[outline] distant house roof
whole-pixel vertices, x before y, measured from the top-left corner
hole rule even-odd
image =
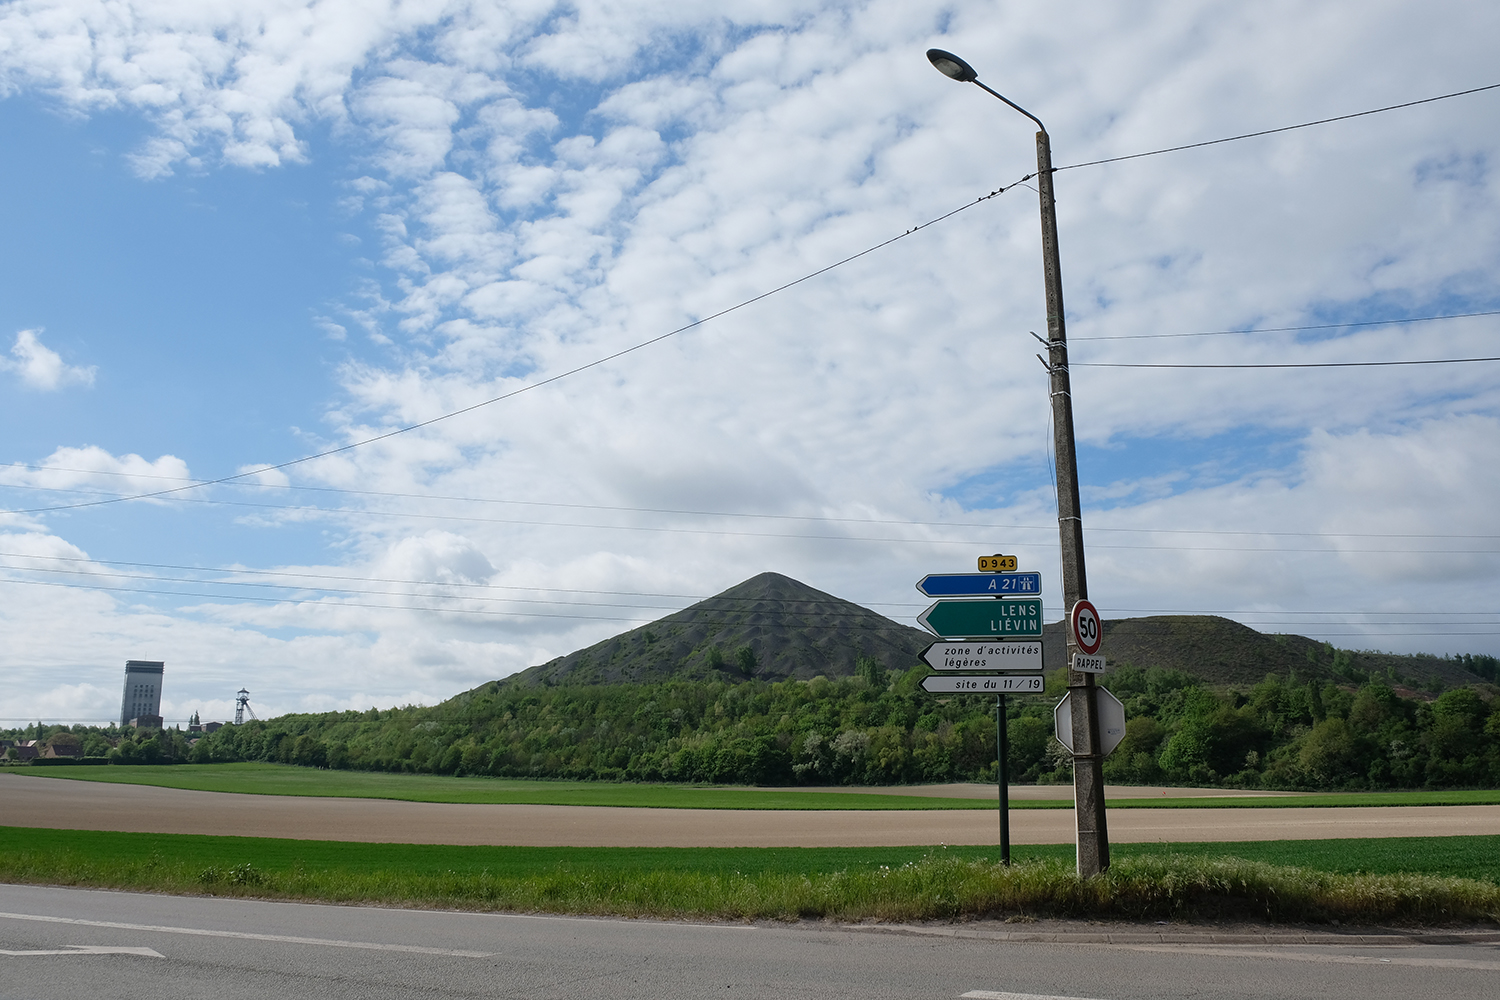
[[[58,745],[48,745],[43,756],[50,758],[66,757],[71,758],[83,756],[83,750],[81,746]]]
[[[12,748],[17,759],[24,760],[36,759],[40,754],[39,750],[34,744],[35,741],[26,741],[25,743],[19,744]]]

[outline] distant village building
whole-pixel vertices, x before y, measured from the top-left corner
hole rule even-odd
[[[210,734],[222,728],[223,724],[218,722],[201,723],[199,713],[195,711],[189,721],[188,730],[189,734]]]
[[[126,662],[120,725],[161,728],[163,721],[160,714],[161,691],[164,668],[164,661],[150,661],[130,660]]]
[[[70,758],[75,759],[83,757],[84,753],[82,746],[71,742],[49,741],[42,756],[46,758]]]

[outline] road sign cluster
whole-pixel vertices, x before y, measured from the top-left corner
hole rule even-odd
[[[1015,556],[994,555],[979,558],[979,573],[929,574],[916,583],[917,589],[926,596],[941,598],[917,617],[920,624],[941,638],[923,651],[922,659],[934,669],[946,673],[926,677],[921,686],[930,693],[1041,693],[1043,684],[1041,575],[1035,572],[1017,572]],[[963,672],[961,677],[946,672]]]
[[[996,767],[1002,860],[1009,864],[1007,724],[1004,696],[1009,693],[1043,693],[1043,608],[1040,573],[1018,571],[1016,556],[999,555],[979,557],[977,573],[928,574],[915,584],[923,595],[939,599],[917,617],[920,624],[939,638],[924,649],[921,659],[936,672],[922,679],[921,686],[931,694],[995,694],[996,724]],[[1079,705],[1090,733],[1098,724],[1097,742],[1087,737],[1079,742],[1090,758],[1110,754],[1126,735],[1123,705],[1102,687],[1091,684],[1079,689],[1084,700]],[[1103,672],[1102,621],[1092,603],[1079,599],[1070,610],[1069,624],[1074,651],[1072,669],[1092,673]],[[1054,709],[1055,735],[1074,755],[1071,691]],[[1079,811],[1080,849],[1083,844],[1083,815]]]
[[[932,693],[978,693],[1041,692],[1043,667],[1041,573],[1016,571],[1017,558],[998,554],[979,558],[979,573],[928,574],[915,584],[923,595],[940,598],[917,617],[920,624],[940,638],[923,650],[922,661],[939,672],[923,680],[922,687]],[[1069,611],[1069,626],[1075,650],[1070,666],[1078,672],[1103,673],[1106,659],[1100,654],[1103,624],[1096,608],[1086,600],[1078,600]]]

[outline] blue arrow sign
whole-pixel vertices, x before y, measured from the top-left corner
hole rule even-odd
[[[929,597],[971,596],[1008,596],[1039,595],[1041,591],[1041,574],[1037,572],[1014,572],[1010,573],[979,573],[929,574],[916,584],[917,590]]]

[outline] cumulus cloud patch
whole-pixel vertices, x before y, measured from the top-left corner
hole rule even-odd
[[[175,456],[165,455],[151,461],[135,453],[117,456],[98,446],[59,447],[38,465],[0,469],[0,479],[6,482],[57,490],[93,489],[110,492],[147,493],[182,486],[192,481],[187,464]]]
[[[70,385],[92,386],[95,380],[96,366],[83,367],[68,365],[59,354],[42,344],[39,330],[23,330],[18,333],[10,352],[11,358],[0,357],[0,369],[15,373],[27,386],[44,391],[54,391]]]

